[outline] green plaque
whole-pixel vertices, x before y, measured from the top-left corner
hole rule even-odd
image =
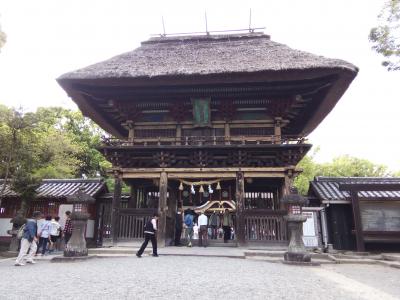
[[[209,98],[194,98],[190,100],[192,100],[193,110],[193,123],[195,127],[207,127],[211,126],[211,118],[210,113],[211,115],[210,105],[211,99]]]

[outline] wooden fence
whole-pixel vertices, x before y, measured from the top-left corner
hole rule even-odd
[[[246,241],[280,242],[284,242],[288,241],[287,226],[286,222],[283,217],[286,213],[286,211],[274,210],[245,210],[244,215],[245,237]]]
[[[131,209],[125,208],[127,209],[120,209],[119,227],[118,238],[119,240],[130,239],[142,239],[144,236],[144,227],[147,221],[151,219],[153,212],[154,214],[154,209]]]

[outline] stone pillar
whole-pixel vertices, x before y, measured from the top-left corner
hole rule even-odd
[[[159,192],[159,204],[158,211],[159,215],[158,234],[157,232],[158,243],[161,247],[165,247],[166,231],[166,218],[167,208],[168,210],[167,204],[168,182],[167,173],[163,171],[160,175]]]
[[[116,244],[118,240],[119,227],[120,209],[120,205],[122,189],[122,179],[120,174],[116,173],[115,175],[114,194],[112,202],[111,226],[111,235],[113,244]]]
[[[245,238],[244,217],[243,213],[244,211],[244,202],[245,198],[244,183],[244,176],[243,172],[237,172],[236,175],[236,234],[237,240],[239,245],[244,245],[245,243]]]

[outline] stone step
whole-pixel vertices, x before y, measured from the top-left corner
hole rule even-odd
[[[400,262],[400,254],[396,253],[391,253],[389,254],[382,254],[382,258],[385,260],[390,261],[395,261]]]
[[[126,247],[122,248],[118,247],[113,247],[111,248],[94,248],[88,249],[88,254],[91,255],[133,255],[139,250],[138,246],[137,248],[130,248]],[[151,249],[147,249],[143,252],[146,253],[151,253]]]

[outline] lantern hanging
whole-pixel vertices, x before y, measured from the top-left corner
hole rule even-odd
[[[219,181],[217,184],[216,190],[221,190],[221,186]]]
[[[181,180],[179,187],[179,190],[182,191],[183,191],[184,187],[183,188],[183,184]]]
[[[201,185],[199,191],[200,193],[204,193],[204,190],[203,185]]]
[[[191,185],[191,193],[194,194],[195,194],[195,190],[193,185]]]
[[[213,190],[211,186],[211,185],[212,184],[208,185],[208,192],[211,194],[213,194]]]

